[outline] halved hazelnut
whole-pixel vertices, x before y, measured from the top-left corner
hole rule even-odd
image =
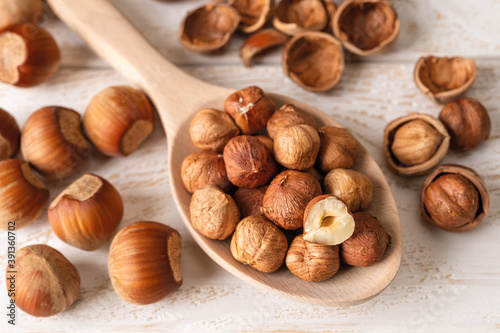
[[[252,33],[258,30],[263,27],[271,16],[274,8],[274,0],[229,0],[228,4],[235,8],[238,12],[241,19],[239,25],[239,30],[244,33]]]
[[[357,142],[353,135],[346,129],[332,126],[324,126],[319,129],[318,132],[320,139],[320,149],[319,151],[316,165],[325,173],[337,168],[349,169],[353,167],[357,153]]]
[[[384,132],[384,144],[385,154],[390,167],[396,172],[404,176],[422,175],[426,173],[436,166],[443,159],[447,152],[450,144],[450,137],[443,124],[437,119],[429,115],[416,113],[411,114],[394,120],[387,125]]]
[[[14,157],[18,153],[19,149],[20,141],[20,130],[18,125],[14,117],[6,111],[0,108],[0,161]]]
[[[380,51],[396,39],[400,28],[400,21],[390,1],[384,0],[345,0],[336,11],[332,21],[333,31],[334,34],[350,52],[359,55],[364,56],[376,53]]]
[[[321,194],[321,185],[314,177],[307,173],[290,170],[286,170],[276,176],[269,185],[264,196],[262,206],[261,212],[278,226],[287,230],[296,230],[303,226],[304,216],[304,212],[308,203],[315,197]]]
[[[349,211],[346,204],[339,198],[331,194],[325,194],[312,199],[308,204],[305,210],[304,217],[304,240],[314,243],[325,245],[336,245],[340,244],[350,237],[354,233],[355,224],[353,216]]]
[[[238,188],[233,195],[233,198],[237,205],[240,212],[240,217],[243,218],[250,216],[257,216],[261,215],[261,208],[263,204],[263,200],[265,193],[267,189],[267,186],[261,186],[263,187],[251,188]]]
[[[112,238],[113,234],[118,227],[122,219],[124,211],[123,201],[119,193],[112,184],[100,177],[92,174],[85,174],[74,182],[58,195],[50,205],[48,211],[48,218],[52,229],[57,236],[66,243],[86,251],[92,251],[101,247]]]
[[[464,232],[472,229],[478,226],[485,216],[488,215],[490,203],[490,196],[486,185],[479,175],[473,170],[463,166],[451,164],[445,164],[438,168],[426,178],[422,185],[421,198],[421,211],[422,215],[426,221],[446,231],[459,232]]]
[[[61,58],[59,47],[51,34],[42,28],[29,23],[24,23],[8,27],[0,32],[0,81],[19,87],[30,87],[38,85],[44,82],[54,75],[59,67]]]
[[[415,67],[414,75],[414,79],[418,89],[430,99],[435,102],[444,104],[453,101],[470,88],[476,77],[477,70],[476,65],[473,59],[457,57],[450,58],[444,57],[427,56],[419,59]]]
[[[276,111],[274,113],[268,121],[266,127],[270,138],[274,139],[276,132],[279,128],[294,125],[306,124],[316,129],[316,122],[312,116],[305,111],[299,108],[292,104],[285,104]]]
[[[319,31],[323,29],[327,26],[329,18],[328,12],[322,0],[282,0],[279,4],[275,12],[275,16],[273,22],[274,27],[285,34],[293,36],[305,31]]]
[[[179,39],[182,45],[188,49],[195,52],[212,52],[220,50],[224,48],[237,28],[240,21],[240,16],[237,10],[230,6],[223,4],[211,3],[198,8],[188,13],[181,25],[179,32]]]
[[[230,115],[226,112],[209,108],[199,111],[191,121],[189,130],[191,139],[195,147],[201,150],[210,150],[218,152],[222,152],[228,141],[239,134],[240,132]]]
[[[321,92],[326,91],[332,88],[340,81],[345,65],[344,53],[340,42],[334,37],[326,33],[320,32],[305,32],[295,36],[286,45],[282,57],[282,67],[285,74],[301,87],[307,90],[315,92]]]
[[[226,167],[228,179],[235,185],[239,187],[245,187],[252,188],[265,185],[278,173],[278,166],[272,154],[263,142],[254,136],[242,135],[234,138],[230,140],[224,149],[223,156]]]
[[[231,116],[243,134],[254,134],[265,128],[266,125],[276,108],[276,104],[270,97],[266,96],[263,90],[255,86],[251,86],[237,91],[228,97],[225,102],[225,109]]]
[[[330,171],[326,176],[324,180],[324,192],[335,195],[344,201],[347,205],[350,212],[354,212],[367,209],[372,200],[373,190],[373,183],[367,176],[357,171],[348,169],[342,169],[338,168]]]
[[[305,170],[313,166],[316,160],[320,147],[320,139],[317,131],[313,127],[303,124],[298,125],[288,126],[279,128],[276,133],[274,139],[274,154],[277,162],[289,169],[300,170]]]
[[[217,186],[225,192],[231,192],[234,186],[227,177],[226,167],[224,162],[223,155],[215,152],[207,151],[189,154],[183,161],[181,167],[181,179],[187,191],[193,193],[197,190],[209,184]]]
[[[245,66],[249,67],[254,56],[271,48],[277,46],[286,44],[289,39],[287,36],[276,30],[271,28],[270,28],[259,31],[252,35],[245,41],[240,50],[240,56]]]

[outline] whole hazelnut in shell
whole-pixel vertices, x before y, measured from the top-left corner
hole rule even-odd
[[[251,86],[235,92],[228,97],[225,102],[225,109],[234,120],[236,124],[240,129],[243,134],[254,134],[265,128],[268,121],[272,115],[276,108],[276,104],[271,98],[266,96],[262,89],[255,86]]]
[[[422,186],[421,203],[422,214],[428,222],[446,231],[458,232],[462,232],[470,230],[478,226],[482,220],[488,213],[490,200],[488,191],[485,184],[477,173],[470,169],[462,166],[449,164],[440,166],[437,170],[427,177]]]
[[[484,106],[479,102],[471,98],[462,98],[456,101],[448,103],[443,109],[439,115],[439,120],[443,123],[451,137],[451,146],[462,149],[473,149],[489,137],[491,130],[491,121],[488,113]]]
[[[373,192],[373,182],[365,175],[352,169],[334,169],[327,174],[324,180],[324,189],[325,193],[334,194],[346,203],[350,212],[367,209],[372,200]]]
[[[30,22],[36,24],[41,19],[43,11],[43,4],[42,0],[0,0],[0,30],[12,25],[26,22]]]
[[[289,169],[300,170],[306,170],[315,164],[320,147],[320,139],[318,133],[313,127],[304,124],[296,125],[278,128],[274,138],[274,153],[277,162]]]
[[[221,240],[225,239],[231,235],[240,219],[240,214],[237,206],[232,197],[213,185],[207,185],[193,193],[190,204],[190,218],[192,226],[203,235],[211,239],[217,239]]]
[[[355,228],[351,237],[344,241],[341,245],[341,254],[344,261],[349,265],[356,266],[368,267],[373,265],[381,260],[385,252],[387,247],[390,243],[391,238],[377,218],[365,212],[358,212],[353,214],[355,224]]]
[[[14,117],[6,111],[0,108],[0,161],[14,157],[18,153],[20,144],[20,130],[18,125]]]
[[[278,166],[272,154],[263,142],[256,137],[247,135],[241,135],[230,140],[224,149],[223,156],[226,167],[228,179],[235,185],[239,187],[246,187],[250,188],[259,187],[267,184],[278,172]]]
[[[291,170],[286,170],[276,176],[269,185],[264,196],[262,206],[261,212],[278,226],[287,230],[293,230],[301,228],[303,225],[304,212],[309,202],[315,197],[321,195],[321,185],[314,177],[307,173]]]
[[[330,246],[312,243],[308,242],[303,239],[303,235],[298,235],[292,242],[286,256],[286,265],[293,274],[305,281],[312,282],[319,282],[327,280],[336,274],[340,267],[339,250],[339,246]]]
[[[195,147],[201,150],[210,150],[221,153],[224,147],[230,139],[238,135],[240,132],[238,128],[234,123],[230,115],[226,112],[208,108],[202,110],[197,113],[191,122],[189,130],[191,139]]]
[[[108,271],[114,289],[120,298],[132,304],[141,305],[151,304],[159,301],[170,295],[180,287],[182,283],[180,264],[182,246],[180,234],[174,229],[164,224],[147,221],[140,221],[131,224],[120,231],[114,238],[110,248],[108,262]]]
[[[33,316],[40,317],[47,317],[55,315],[64,311],[75,302],[80,290],[80,277],[78,271],[72,263],[58,251],[48,245],[38,244],[24,247],[18,250],[16,254],[16,258],[15,269],[7,268],[6,276],[7,290],[14,295],[10,297],[15,300],[15,305],[25,312]]]
[[[319,129],[318,132],[320,139],[320,148],[317,160],[317,166],[324,172],[328,172],[333,169],[340,168],[348,169],[353,167],[357,151],[357,142],[353,135],[346,129],[332,126],[324,126]]]
[[[240,221],[237,226],[232,238],[230,247],[233,257],[238,261],[264,273],[272,273],[279,269],[283,263],[288,247],[288,243],[285,235],[277,226],[262,216],[250,216]]]
[[[208,184],[214,185],[226,192],[230,192],[234,187],[227,177],[226,167],[224,162],[223,155],[215,152],[207,151],[189,154],[184,160],[181,166],[181,179],[187,191],[192,193]]]
[[[279,128],[288,126],[293,125],[305,124],[310,126],[316,129],[316,123],[313,117],[303,110],[299,108],[292,104],[285,104],[276,111],[274,113],[268,121],[267,124],[267,130],[270,138],[274,138],[276,133]]]
[[[257,216],[261,215],[261,208],[263,203],[263,199],[268,186],[261,186],[263,187],[251,188],[239,188],[233,193],[233,198],[240,211],[241,219],[249,216]]]

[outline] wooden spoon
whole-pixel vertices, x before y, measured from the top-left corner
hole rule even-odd
[[[193,229],[189,220],[189,206],[191,195],[184,189],[180,176],[181,163],[188,154],[195,151],[189,136],[189,123],[193,115],[202,108],[211,107],[223,109],[225,99],[233,90],[205,83],[190,76],[174,66],[155,50],[113,5],[106,0],[48,0],[51,7],[64,22],[81,35],[94,51],[132,82],[140,86],[151,98],[157,109],[165,130],[168,134],[168,148],[170,180],[176,204],[187,228],[200,247],[215,261],[226,270],[247,282],[302,302],[330,305],[353,305],[369,300],[386,288],[395,276],[400,265],[402,250],[402,235],[397,207],[384,175],[377,164],[362,145],[358,143],[358,155],[355,165],[355,169],[369,176],[374,181],[374,198],[369,211],[383,223],[392,238],[392,242],[381,262],[369,268],[351,267],[341,267],[340,271],[330,280],[319,283],[308,283],[295,276],[284,267],[272,274],[261,273],[236,261],[232,256],[229,249],[229,241],[215,241],[206,238]],[[296,100],[275,94],[269,94],[280,105],[286,103],[294,104],[312,114],[320,125],[340,125],[319,111]],[[257,86],[260,82],[248,82]]]

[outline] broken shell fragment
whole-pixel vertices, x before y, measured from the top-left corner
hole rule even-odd
[[[260,31],[254,34],[247,39],[243,45],[240,50],[240,56],[245,66],[249,67],[254,56],[271,48],[277,46],[286,44],[289,38],[282,33],[274,29],[271,28]]]
[[[229,0],[228,4],[237,10],[241,18],[239,25],[239,30],[244,33],[251,33],[255,32],[264,26],[269,18],[271,17],[274,7],[274,0]]]
[[[282,0],[279,4],[275,12],[275,16],[273,22],[273,26],[278,30],[288,35],[293,36],[305,31],[321,31],[327,26],[329,19],[329,13],[325,5],[322,0]]]

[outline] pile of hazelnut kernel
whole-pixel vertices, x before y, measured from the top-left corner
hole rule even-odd
[[[187,191],[191,193],[190,218],[192,226],[205,237],[216,240],[222,240],[232,237],[230,247],[233,257],[238,261],[262,272],[270,273],[279,269],[284,261],[291,272],[305,281],[317,282],[329,279],[339,270],[341,257],[347,264],[357,266],[370,266],[380,261],[391,239],[380,222],[374,216],[360,211],[367,209],[372,200],[373,184],[367,176],[352,169],[356,157],[357,141],[346,129],[329,126],[316,129],[316,122],[311,115],[289,103],[277,108],[275,102],[258,87],[251,86],[231,94],[225,101],[225,111],[206,109],[199,111],[190,123],[190,135],[193,143],[200,151],[186,156],[181,167],[181,179]],[[289,247],[287,236],[294,237]]]
[[[92,145],[106,156],[127,156],[137,149],[154,129],[154,112],[148,99],[141,91],[125,86],[107,87],[92,98],[81,121],[79,112],[59,106],[49,106],[36,111],[28,118],[21,133],[15,118],[6,111],[0,109],[0,228],[15,231],[34,222],[46,208],[50,197],[49,190],[43,181],[48,180],[52,184],[77,174],[90,155]],[[155,222],[140,221],[129,225],[115,235],[111,245],[108,261],[109,276],[116,292],[125,301],[135,304],[150,304],[167,296],[179,288],[182,282],[180,270],[181,240],[178,232],[166,225]],[[122,220],[124,209],[122,197],[116,188],[105,179],[94,174],[86,173],[72,183],[57,196],[48,207],[48,218],[52,231],[65,243],[85,251],[97,250],[109,242],[116,232]],[[44,243],[20,248],[14,257],[10,257],[8,271],[14,271],[15,293],[9,293],[18,308],[31,315],[45,317],[55,315],[67,309],[76,299],[80,290],[80,276],[77,269],[62,253]],[[158,272],[153,274],[143,266],[145,262],[156,265]],[[20,150],[24,160],[16,158]],[[7,290],[12,288],[7,280]]]

